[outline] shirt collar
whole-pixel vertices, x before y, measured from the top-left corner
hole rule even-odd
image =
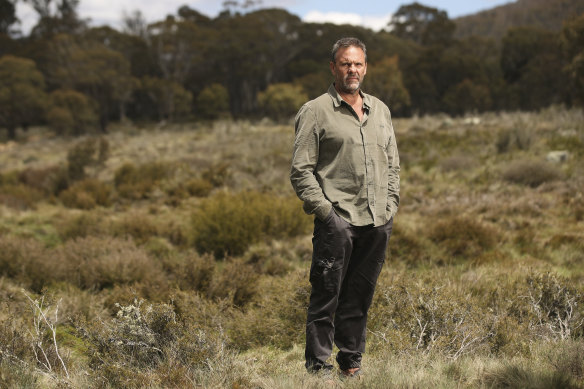
[[[331,84],[328,90],[328,94],[331,96],[333,103],[335,107],[340,107],[342,103],[344,101],[337,91],[335,87],[333,82],[333,84]],[[359,93],[363,99],[363,102],[364,106],[367,110],[371,110],[371,106],[370,95],[364,93],[360,88]]]

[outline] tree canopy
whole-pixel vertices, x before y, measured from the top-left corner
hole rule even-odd
[[[553,104],[584,105],[583,24],[582,17],[567,20],[560,32],[536,26],[516,26],[508,29],[500,41],[486,36],[455,37],[456,25],[444,11],[415,2],[398,7],[386,30],[377,32],[357,26],[323,23],[304,23],[299,17],[281,9],[262,9],[259,2],[224,2],[225,10],[213,19],[187,6],[182,6],[173,14],[148,24],[139,10],[121,16],[124,26],[119,30],[107,26],[91,27],[78,14],[79,0],[28,0],[40,18],[28,37],[11,33],[16,20],[13,0],[0,0],[0,52],[3,97],[1,124],[13,138],[16,128],[34,124],[59,124],[61,133],[75,134],[98,129],[106,131],[109,122],[127,118],[133,120],[163,120],[208,119],[220,116],[249,117],[273,116],[280,119],[293,115],[299,99],[312,99],[325,92],[333,80],[328,67],[331,45],[342,36],[356,36],[368,45],[369,72],[365,79],[364,89],[385,101],[395,116],[441,112],[457,115],[472,111],[538,109]],[[21,89],[8,87],[15,80],[21,80]],[[78,107],[79,115],[75,118],[71,107]],[[20,111],[27,103],[29,109],[25,115]],[[13,104],[15,98],[26,104]],[[97,118],[98,126],[89,124]]]

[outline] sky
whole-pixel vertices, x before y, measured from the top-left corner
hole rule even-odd
[[[414,0],[351,0],[327,0],[323,1],[305,0],[261,0],[258,7],[265,8],[282,8],[298,16],[305,22],[328,22],[340,24],[354,24],[373,29],[377,31],[386,26],[392,15],[401,5],[414,3]],[[186,5],[210,17],[215,17],[223,8],[223,0],[164,0],[160,1],[128,0],[80,0],[79,13],[82,18],[90,20],[90,26],[109,25],[114,28],[120,29],[123,15],[132,13],[137,10],[141,11],[148,22],[163,20],[169,14],[175,14],[180,6]],[[454,18],[474,13],[508,3],[514,0],[418,0],[421,4],[447,11],[450,18]],[[22,1],[18,1],[17,6],[17,15],[21,22],[20,29],[26,35],[37,22],[36,12]]]

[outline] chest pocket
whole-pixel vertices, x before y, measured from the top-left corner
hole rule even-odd
[[[377,145],[385,149],[386,148],[388,147],[390,140],[390,132],[388,126],[385,124],[378,124],[375,128],[376,131]]]

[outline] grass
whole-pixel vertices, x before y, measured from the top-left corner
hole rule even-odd
[[[54,137],[42,128],[31,129],[21,140],[2,145],[0,168],[0,387],[57,388],[184,388],[422,388],[584,388],[584,266],[582,260],[584,233],[584,161],[580,146],[584,141],[584,112],[555,107],[536,113],[487,113],[472,121],[436,116],[394,120],[402,164],[402,201],[369,317],[364,380],[324,379],[306,374],[303,367],[304,320],[309,290],[307,274],[311,256],[311,218],[304,215],[287,179],[294,135],[292,125],[226,121],[158,127],[119,126],[100,138],[75,139]],[[58,350],[51,345],[50,331],[35,333],[35,313],[24,293],[43,302],[56,328]],[[70,377],[60,368],[47,369],[34,346],[40,339],[51,362],[61,353]],[[567,150],[571,156],[560,165],[545,161],[548,151]]]

